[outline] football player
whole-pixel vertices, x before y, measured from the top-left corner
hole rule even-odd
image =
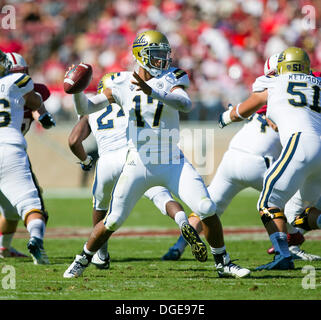
[[[2,214],[0,217],[0,258],[15,257],[27,257],[24,254],[11,247],[12,240],[18,224],[19,219],[16,213],[16,209],[11,204],[0,191],[0,211]],[[38,120],[44,129],[49,129],[57,124],[51,114],[46,109],[43,103],[38,110],[33,111],[28,108],[24,108],[24,116],[21,128],[21,130],[24,136],[29,130],[33,120]],[[29,68],[24,58],[19,53],[11,52],[5,54],[11,63],[10,73],[22,73],[29,74]],[[43,102],[49,98],[50,92],[44,84],[36,83],[34,85],[34,90],[41,95]],[[9,213],[7,212],[14,212],[8,215],[11,216],[16,216],[18,220],[9,220],[4,217]],[[38,185],[37,180],[33,173],[34,179],[40,191],[41,189]],[[46,224],[48,218],[47,211],[45,209],[46,216]],[[41,198],[42,204],[44,200]]]
[[[153,186],[162,185],[188,205],[202,220],[205,237],[209,244],[214,257],[215,265],[219,276],[229,276],[244,277],[250,275],[250,270],[233,264],[225,248],[222,226],[216,211],[215,203],[211,199],[201,177],[187,160],[177,146],[179,135],[179,112],[190,112],[192,104],[186,90],[189,84],[189,78],[185,71],[171,66],[171,49],[166,36],[156,30],[148,30],[137,35],[132,47],[132,51],[138,65],[137,72],[121,72],[109,82],[102,94],[89,98],[83,93],[73,95],[76,108],[79,115],[89,114],[105,107],[114,102],[120,106],[128,119],[128,125],[127,129],[129,150],[125,164],[113,190],[108,213],[104,219],[96,225],[83,250],[64,273],[64,277],[70,278],[80,276],[89,264],[94,254],[107,239],[120,227],[144,192]],[[195,236],[187,230],[188,236]]]
[[[4,217],[8,220],[17,221],[18,218],[22,219],[30,235],[27,247],[32,257],[35,264],[45,264],[49,263],[46,253],[43,247],[43,241],[45,229],[46,215],[44,210],[39,188],[30,169],[30,163],[26,152],[27,144],[25,139],[21,131],[24,109],[26,107],[32,110],[36,110],[40,108],[43,102],[41,95],[34,91],[34,87],[33,82],[30,76],[24,73],[10,73],[11,63],[4,52],[0,52],[0,83],[1,87],[0,98],[0,154],[1,160],[0,190],[4,196],[16,210],[16,212],[4,212]]]
[[[257,270],[272,269],[294,269],[294,264],[288,246],[286,234],[286,219],[283,211],[288,201],[298,192],[301,201],[303,213],[292,222],[296,226],[308,230],[321,228],[321,216],[320,211],[314,208],[321,195],[321,164],[319,160],[321,155],[321,106],[320,95],[321,83],[320,79],[313,76],[310,71],[310,60],[308,55],[302,48],[290,47],[283,51],[278,57],[278,76],[269,78],[264,76],[257,78],[253,86],[253,92],[247,100],[223,113],[220,119],[220,126],[223,127],[235,121],[241,121],[251,115],[263,105],[267,103],[267,116],[277,125],[280,137],[281,144],[283,148],[280,156],[268,170],[264,178],[263,186],[258,203],[258,208],[263,223],[268,233],[276,254],[273,261],[257,268]],[[310,209],[304,210],[307,206]]]
[[[264,106],[248,119],[240,131],[233,137],[212,181],[208,188],[209,193],[212,199],[216,203],[217,209],[217,214],[222,215],[231,201],[241,190],[250,187],[261,192],[263,185],[263,179],[266,171],[279,156],[282,149],[275,124],[266,117],[266,106]],[[288,240],[292,256],[296,259],[309,260],[319,260],[321,257],[307,253],[297,247],[305,241],[302,233],[292,226],[288,224]],[[162,258],[164,260],[178,260],[184,251],[186,246],[185,240],[180,236],[177,241]],[[274,54],[266,60],[264,67],[264,74],[269,77],[277,75],[277,62],[279,54]],[[198,216],[192,213],[189,217],[190,224],[200,233],[203,229]],[[269,248],[269,253],[274,252]]]
[[[92,157],[87,154],[82,143],[92,132],[97,142],[99,156],[95,171],[95,176],[93,184],[93,224],[94,226],[105,217],[107,212],[113,187],[119,176],[125,163],[128,151],[126,131],[127,123],[126,117],[122,110],[117,104],[113,103],[102,110],[88,115],[82,116],[78,122],[74,127],[69,137],[69,145],[72,152],[79,158],[81,166],[83,170],[90,170],[93,162]],[[163,187],[157,186],[148,190],[145,194],[160,210],[164,215],[168,215],[175,220],[180,227],[188,223],[187,217],[181,205],[174,200],[168,190]],[[99,268],[104,269],[109,269],[110,259],[107,249],[107,243],[106,241],[93,257],[91,262]],[[197,245],[193,247],[193,242],[191,242],[192,248],[192,252],[199,261],[204,261],[207,257],[207,251],[206,246],[198,236],[197,232],[191,229],[197,240]],[[106,88],[106,84],[111,77],[115,77],[117,73],[109,73],[104,76],[100,82],[98,88],[98,93],[101,93]],[[186,241],[190,241],[189,237]]]

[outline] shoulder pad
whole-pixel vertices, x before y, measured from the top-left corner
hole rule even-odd
[[[182,86],[186,88],[188,88],[190,83],[188,75],[184,70],[177,68],[171,68],[171,69],[166,75],[166,80],[171,83],[173,87],[176,86]]]
[[[271,87],[272,87],[276,77],[274,76],[263,76],[265,75],[258,77],[255,81],[252,87],[252,91],[255,92],[261,92]]]
[[[112,84],[120,83],[124,81],[126,77],[125,72],[116,72],[114,73],[108,73],[103,76],[100,81],[97,87],[97,93],[101,93],[108,87],[110,88],[114,85]]]

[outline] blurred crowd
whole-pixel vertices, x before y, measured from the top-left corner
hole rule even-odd
[[[86,92],[94,92],[101,76],[108,72],[133,69],[134,63],[131,51],[131,45],[137,33],[147,29],[157,29],[167,35],[172,48],[173,65],[180,67],[189,74],[191,81],[189,92],[193,100],[193,109],[191,113],[182,115],[185,120],[214,120],[228,103],[237,103],[248,96],[254,79],[263,73],[263,66],[267,57],[290,46],[301,46],[309,53],[313,69],[321,71],[321,27],[320,22],[321,0],[201,0],[124,0],[110,1],[68,0],[61,2],[46,0],[20,2],[7,0],[5,4],[12,4],[16,9],[16,30],[4,30],[0,34],[0,49],[6,52],[13,51],[21,53],[26,59],[30,66],[29,70],[35,82],[43,82],[49,86],[51,94],[46,106],[60,120],[70,120],[74,115],[71,96],[63,93],[63,78],[67,67],[82,61],[93,65],[94,75],[93,80]],[[101,5],[102,9],[90,16],[91,8],[95,5]]]

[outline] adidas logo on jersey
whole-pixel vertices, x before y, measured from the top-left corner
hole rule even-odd
[[[131,161],[127,164],[131,166],[136,166],[136,164],[134,160]]]

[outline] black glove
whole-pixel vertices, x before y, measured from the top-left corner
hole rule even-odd
[[[43,128],[48,129],[49,129],[54,126],[56,126],[56,123],[54,119],[50,113],[48,111],[40,116],[38,120],[41,124]]]
[[[83,161],[81,161],[79,162],[81,166],[82,170],[86,171],[90,171],[91,167],[92,169],[93,163],[93,159],[89,154],[86,159]]]

